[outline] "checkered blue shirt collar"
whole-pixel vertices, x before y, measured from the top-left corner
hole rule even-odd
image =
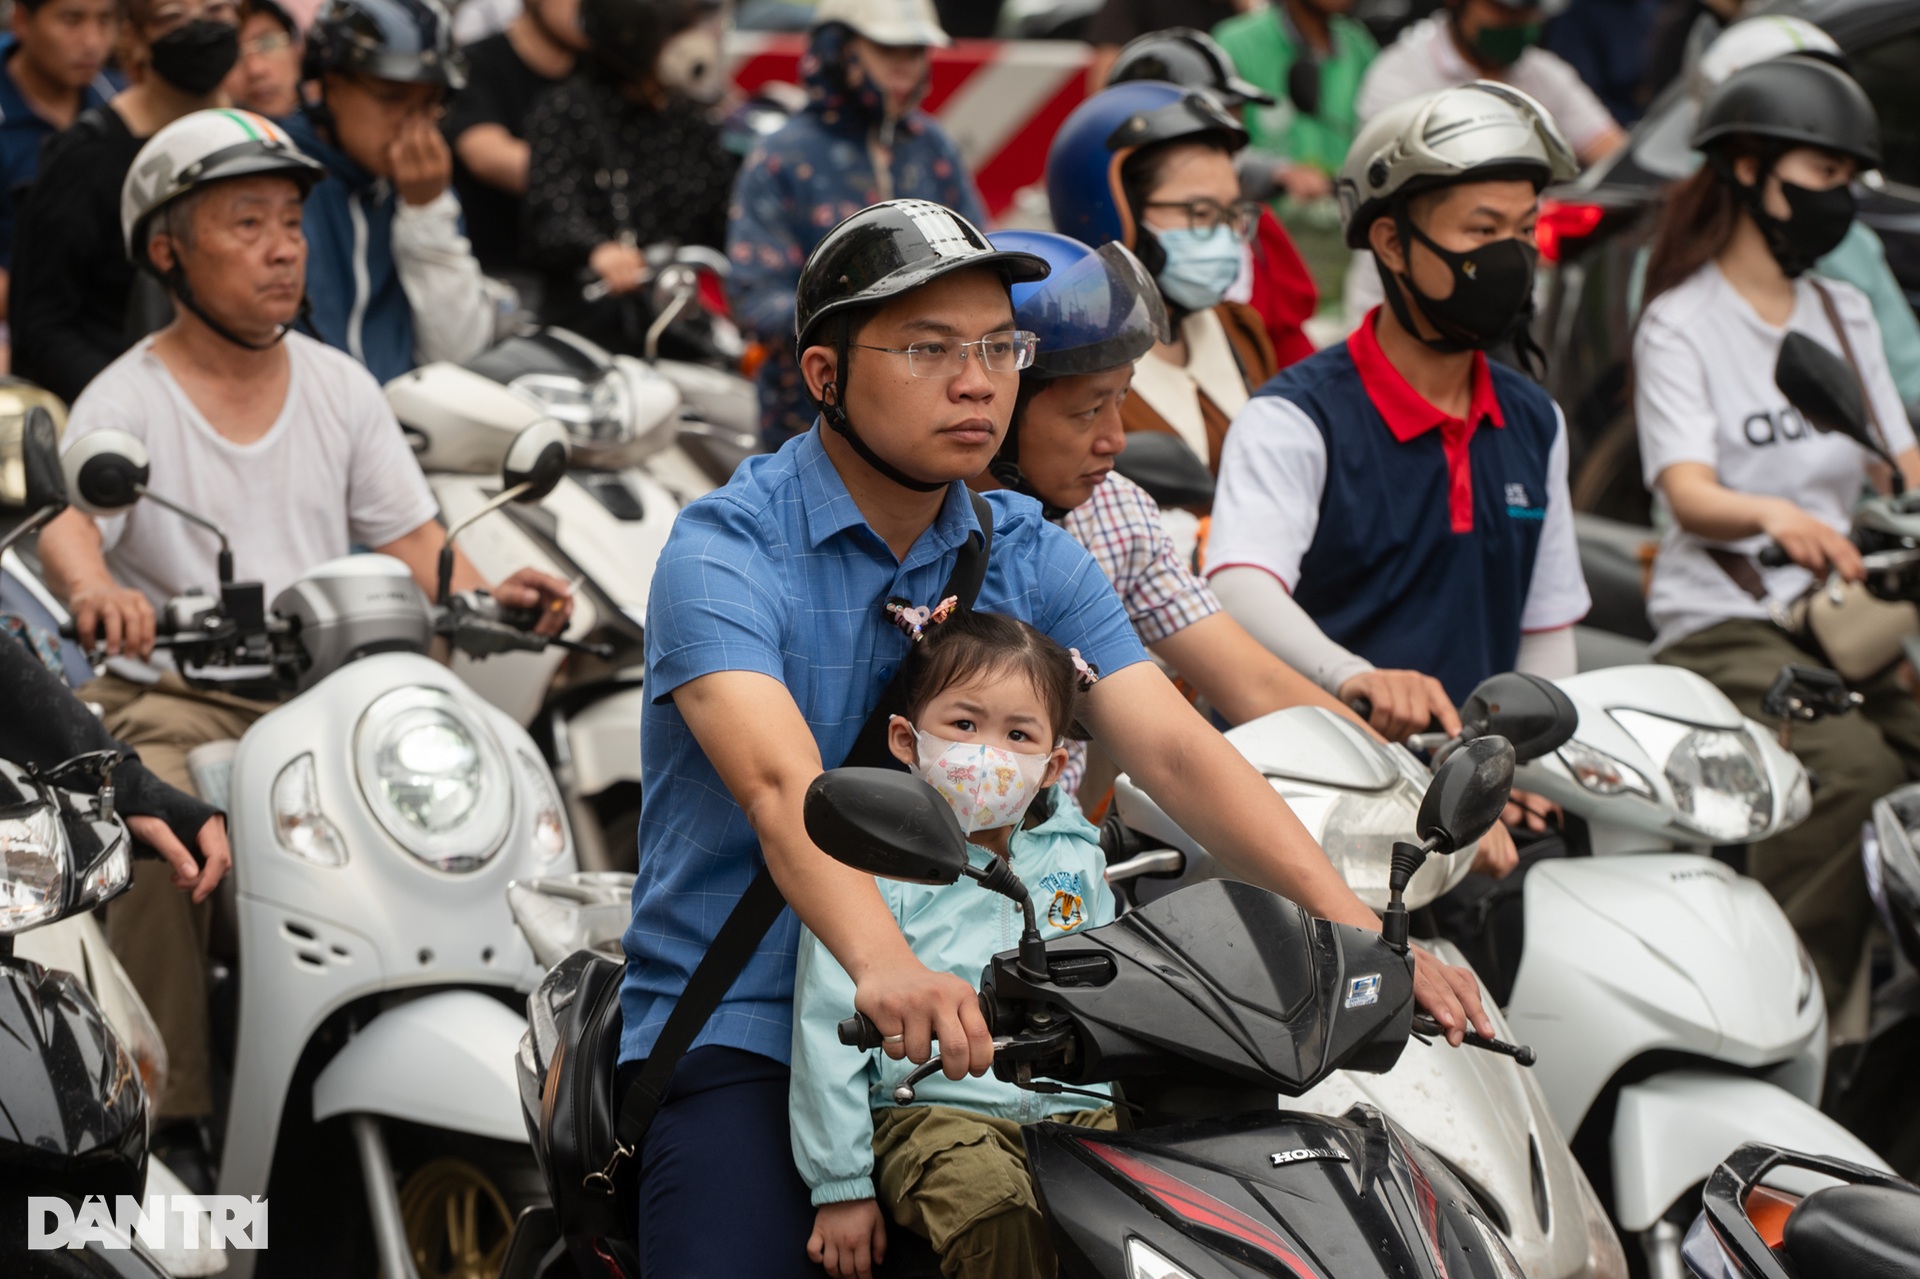
[[[813,429],[798,442],[794,465],[803,496],[809,545],[816,550],[833,537],[850,529],[866,529],[869,537],[877,539],[826,452],[820,433],[824,428],[817,420]],[[911,568],[955,549],[978,527],[965,483],[957,480],[949,486],[940,512],[928,535],[918,537],[901,567]]]

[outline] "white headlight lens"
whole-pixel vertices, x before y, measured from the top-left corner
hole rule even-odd
[[[585,449],[618,447],[631,441],[633,434],[631,398],[624,379],[617,370],[611,370],[589,381],[563,375],[529,373],[515,379],[509,384],[565,426],[574,445]]]
[[[1730,841],[1744,841],[1767,829],[1772,805],[1771,788],[1762,765],[1744,734],[1705,729],[1690,732],[1667,760],[1665,772],[1679,808],[1703,834]]]
[[[51,805],[41,805],[19,816],[0,820],[0,934],[14,933],[55,918],[63,906],[67,851],[65,834]]]
[[[347,850],[340,834],[319,806],[314,756],[304,752],[284,766],[272,785],[270,799],[277,842],[289,853],[319,865],[340,867],[347,859]]]
[[[1170,1261],[1138,1238],[1129,1238],[1127,1247],[1128,1279],[1193,1279],[1189,1272]]]
[[[515,753],[524,783],[535,802],[531,839],[534,852],[543,862],[550,862],[561,856],[568,846],[568,833],[562,809],[561,798],[546,767],[522,749]]]
[[[1653,800],[1654,791],[1651,783],[1635,769],[1610,755],[1575,740],[1570,740],[1558,750],[1558,756],[1582,787],[1606,797],[1630,792]]]
[[[1384,910],[1388,902],[1392,847],[1396,841],[1412,838],[1421,794],[1407,781],[1397,781],[1383,792],[1360,794],[1331,792],[1291,793],[1284,784],[1280,790],[1315,835],[1328,858],[1354,893],[1375,910]],[[1435,857],[1428,862],[1434,873],[1420,879],[1445,879],[1447,859]],[[1407,891],[1410,907],[1416,889],[1411,883]]]
[[[1635,737],[1653,759],[1663,761],[1663,772],[1687,825],[1706,837],[1723,842],[1743,842],[1766,830],[1772,816],[1773,796],[1764,765],[1747,734],[1736,730],[1701,728],[1645,712],[1618,710],[1612,716]]]
[[[378,698],[363,716],[356,735],[356,763],[362,792],[388,834],[424,863],[449,872],[467,872],[482,866],[501,848],[512,814],[511,784],[504,758],[491,733],[451,695],[439,689],[415,686],[396,690]]]

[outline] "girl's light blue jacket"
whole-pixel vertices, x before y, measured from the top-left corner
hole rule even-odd
[[[912,1069],[911,1063],[841,1045],[836,1024],[854,1012],[854,982],[810,931],[801,929],[795,986],[791,1102],[792,1145],[797,1166],[818,1205],[873,1197],[872,1109],[892,1106],[891,1091]],[[1068,796],[1054,787],[1052,817],[1011,837],[1011,864],[1032,894],[1041,933],[1051,939],[1111,922],[1115,913],[1097,833]],[[1016,948],[1022,928],[1021,910],[1010,900],[964,879],[950,886],[925,886],[881,880],[877,883],[914,953],[931,971],[952,973],[977,986],[992,955]],[[916,1087],[917,1103],[958,1107],[1022,1123],[1096,1106],[1088,1097],[1029,1093],[989,1075],[955,1082],[938,1073]],[[976,846],[971,849],[974,865],[986,867],[994,855]]]

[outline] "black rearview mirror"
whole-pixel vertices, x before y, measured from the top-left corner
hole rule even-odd
[[[70,501],[86,513],[99,517],[114,515],[138,501],[150,479],[149,457],[143,441],[122,431],[102,430],[83,436],[63,455],[62,464]]]
[[[1433,842],[1436,851],[1449,854],[1478,840],[1499,819],[1509,799],[1516,759],[1514,747],[1501,736],[1482,736],[1467,742],[1451,753],[1437,771],[1417,813],[1416,830],[1422,840]]]
[[[570,454],[569,441],[565,428],[553,419],[544,419],[523,429],[510,444],[503,465],[502,479],[505,489],[525,488],[512,499],[522,503],[539,502],[552,492],[567,474]]]
[[[1178,436],[1168,432],[1142,431],[1127,435],[1126,448],[1115,459],[1115,471],[1142,488],[1162,507],[1180,507],[1212,503],[1215,488],[1214,479],[1205,462]]]
[[[1524,763],[1552,752],[1571,738],[1579,725],[1579,713],[1570,698],[1552,682],[1532,675],[1509,671],[1483,681],[1460,708],[1464,738],[1473,739],[1488,735],[1506,738],[1517,760]]]
[[[906,882],[941,885],[954,883],[968,864],[967,841],[949,804],[925,782],[907,773],[882,768],[844,767],[822,773],[810,785],[804,799],[804,824],[811,840],[839,862],[876,876]]]
[[[1846,436],[1891,464],[1872,431],[1859,379],[1849,364],[1812,338],[1791,330],[1783,341],[1775,363],[1775,384],[1796,410],[1818,430]]]

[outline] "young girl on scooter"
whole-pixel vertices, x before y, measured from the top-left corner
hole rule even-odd
[[[802,931],[796,976],[791,1100],[794,1156],[818,1209],[808,1255],[837,1279],[864,1279],[885,1254],[887,1216],[930,1240],[948,1277],[1053,1275],[1054,1254],[1025,1169],[1019,1125],[1044,1119],[1092,1127],[1113,1127],[1112,1107],[1088,1109],[1086,1099],[1030,1093],[990,1076],[953,1081],[938,1073],[919,1085],[916,1105],[896,1107],[885,1104],[913,1063],[841,1045],[835,1027],[853,1008],[854,982],[811,933]],[[1115,912],[1096,831],[1055,784],[1067,759],[1065,744],[1081,693],[1095,675],[1078,657],[1030,626],[1003,615],[959,609],[949,600],[933,610],[889,607],[916,642],[906,661],[906,710],[889,721],[889,746],[895,757],[945,797],[967,833],[976,864],[1003,858],[1028,885],[1044,937],[1058,937],[1110,922]],[[966,880],[946,887],[882,881],[878,885],[916,956],[930,968],[977,982],[993,954],[1015,946],[1023,927],[1017,905]]]

